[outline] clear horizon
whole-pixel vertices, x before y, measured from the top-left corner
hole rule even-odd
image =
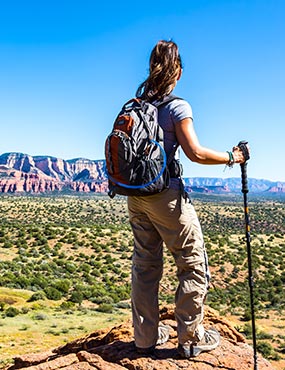
[[[248,164],[248,177],[285,182],[285,176],[282,151],[284,144],[285,131],[283,107],[285,99],[285,24],[284,20],[285,4],[282,0],[182,0],[176,4],[167,0],[154,3],[146,0],[144,6],[128,1],[111,4],[86,0],[82,2],[64,0],[57,2],[40,3],[34,0],[24,2],[18,0],[0,5],[0,116],[1,137],[0,154],[8,152],[19,152],[31,155],[46,155],[66,159],[80,158],[104,159],[104,143],[118,112],[125,101],[134,96],[137,87],[147,76],[149,52],[159,39],[173,39],[179,46],[184,66],[183,75],[174,92],[189,101],[193,109],[195,129],[202,145],[220,151],[229,150],[241,140],[248,140],[251,147],[251,158]],[[240,166],[224,170],[224,166],[203,166],[191,162],[181,154],[185,177],[240,177]]]

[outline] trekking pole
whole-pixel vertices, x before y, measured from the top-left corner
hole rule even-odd
[[[252,326],[253,349],[254,351],[254,370],[258,370],[257,363],[257,351],[256,334],[255,321],[254,298],[253,289],[254,285],[254,281],[252,271],[251,245],[250,244],[250,226],[248,208],[248,204],[247,195],[248,191],[247,170],[247,161],[250,157],[246,141],[240,141],[237,146],[240,148],[243,153],[245,160],[245,162],[241,164],[242,191],[243,195],[244,203],[245,228],[246,232],[247,256],[248,260],[248,276],[250,295],[251,316]]]

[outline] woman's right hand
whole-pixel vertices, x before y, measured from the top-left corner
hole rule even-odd
[[[234,163],[241,164],[245,162],[245,159],[242,151],[239,146],[235,146],[232,151],[234,160]],[[249,156],[250,154],[250,148],[248,144],[246,144],[246,146],[248,150]]]

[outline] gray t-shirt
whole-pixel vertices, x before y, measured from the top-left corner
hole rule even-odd
[[[160,125],[163,129],[164,133],[164,146],[167,156],[172,155],[174,158],[174,148],[179,146],[177,140],[175,130],[175,124],[184,119],[189,118],[193,119],[192,110],[191,106],[187,101],[180,99],[175,99],[167,104],[162,106],[159,110],[158,120]],[[178,187],[178,179],[171,179],[171,187]],[[175,157],[178,158],[178,152],[176,149],[176,153]]]
[[[187,101],[180,99],[175,99],[167,104],[162,106],[159,110],[158,120],[160,125],[163,129],[164,133],[164,146],[167,156],[175,154],[172,153],[173,149],[177,144],[177,140],[175,130],[175,124],[182,120],[186,118],[193,118],[192,114],[192,110],[190,105]]]

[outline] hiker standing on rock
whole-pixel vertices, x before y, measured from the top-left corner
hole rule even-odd
[[[169,166],[171,177],[170,187],[157,194],[146,196],[128,196],[128,206],[130,221],[134,237],[134,249],[132,271],[132,308],[135,343],[138,352],[142,354],[151,354],[157,344],[161,344],[168,339],[167,327],[159,326],[159,307],[158,298],[159,284],[163,270],[163,242],[174,257],[177,268],[177,275],[179,282],[175,297],[175,315],[177,323],[178,344],[178,353],[185,358],[196,356],[203,351],[209,351],[217,347],[220,342],[220,334],[214,329],[205,330],[203,324],[203,307],[209,283],[209,274],[207,256],[200,224],[193,206],[183,186],[181,166],[174,153],[180,145],[186,156],[192,161],[205,165],[244,163],[244,157],[239,147],[234,147],[232,151],[220,152],[201,146],[194,130],[192,112],[191,107],[187,101],[177,98],[163,105],[159,110],[158,121],[164,132],[164,146],[167,156],[174,157]],[[182,65],[177,45],[171,41],[159,41],[153,49],[150,57],[149,70],[149,77],[138,87],[136,97],[155,103],[163,100],[171,94],[182,74]]]

